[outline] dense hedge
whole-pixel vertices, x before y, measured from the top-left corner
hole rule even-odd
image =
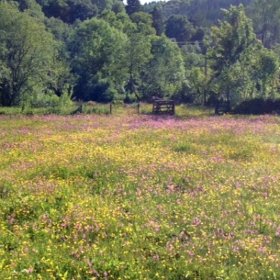
[[[233,109],[233,113],[240,114],[263,114],[280,113],[280,99],[274,99],[276,100],[269,99],[255,98],[257,99],[253,99],[244,101],[238,105]]]

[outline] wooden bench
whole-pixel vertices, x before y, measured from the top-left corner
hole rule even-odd
[[[154,100],[153,105],[153,114],[167,114],[174,115],[175,113],[175,102],[172,100],[166,100],[156,99],[158,100]]]

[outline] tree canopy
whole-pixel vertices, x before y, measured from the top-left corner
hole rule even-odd
[[[165,2],[154,2],[143,5],[137,0],[129,0],[126,4],[118,0],[64,0],[60,1],[48,0],[26,0],[8,1],[0,0],[0,105],[18,105],[27,100],[50,94],[61,97],[64,93],[71,94],[77,100],[92,100],[103,102],[118,100],[129,102],[136,100],[151,100],[154,95],[181,101],[208,104],[221,97],[226,98],[237,104],[243,100],[257,97],[268,98],[277,98],[279,85],[280,25],[279,19],[280,3],[275,0],[219,0],[215,1],[205,0],[172,0]]]
[[[47,31],[43,23],[32,16],[26,11],[21,13],[14,5],[0,2],[0,90],[1,102],[5,105],[14,105],[19,104],[22,99],[28,94],[39,88],[44,89],[45,83],[51,79],[56,79],[55,73],[51,71],[56,65],[56,61],[58,58],[58,44],[54,39],[52,34]]]

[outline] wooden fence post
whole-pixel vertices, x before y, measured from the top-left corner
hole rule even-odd
[[[110,103],[110,114],[112,114],[112,103]]]
[[[138,102],[137,105],[137,113],[140,114],[140,102]]]

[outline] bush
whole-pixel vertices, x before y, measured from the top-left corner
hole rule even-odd
[[[32,97],[30,101],[30,106],[33,108],[52,107],[55,107],[59,105],[60,101],[60,97],[56,95],[53,93],[50,93],[46,94],[41,94],[33,96]]]
[[[66,114],[70,112],[72,107],[73,107],[72,95],[67,93],[63,93],[59,98],[59,99],[58,107],[59,113]]]
[[[73,108],[74,104],[73,103],[71,94],[65,93],[64,93],[60,96],[58,96],[53,93],[50,93],[46,94],[41,94],[33,96],[29,99],[24,100],[22,103],[22,113],[28,114],[33,113],[34,109],[43,109],[44,113],[48,113],[48,114],[52,113],[59,114],[69,114]]]
[[[240,114],[254,114],[258,115],[259,114],[263,114],[280,113],[280,99],[276,99],[276,100],[269,99],[255,98],[256,99],[247,100],[241,103],[234,108],[233,113]]]
[[[135,94],[127,94],[125,98],[124,99],[124,103],[129,104],[131,104],[137,102],[137,98]]]
[[[102,80],[98,82],[91,85],[91,83],[85,90],[85,100],[87,101],[91,101],[89,100],[95,101],[99,103],[108,103],[113,101],[116,95],[118,95],[118,93],[116,89],[105,80]]]
[[[109,86],[104,93],[102,99],[104,100],[100,100],[106,103],[111,102],[115,99],[114,98],[118,93],[116,89],[110,86]]]

